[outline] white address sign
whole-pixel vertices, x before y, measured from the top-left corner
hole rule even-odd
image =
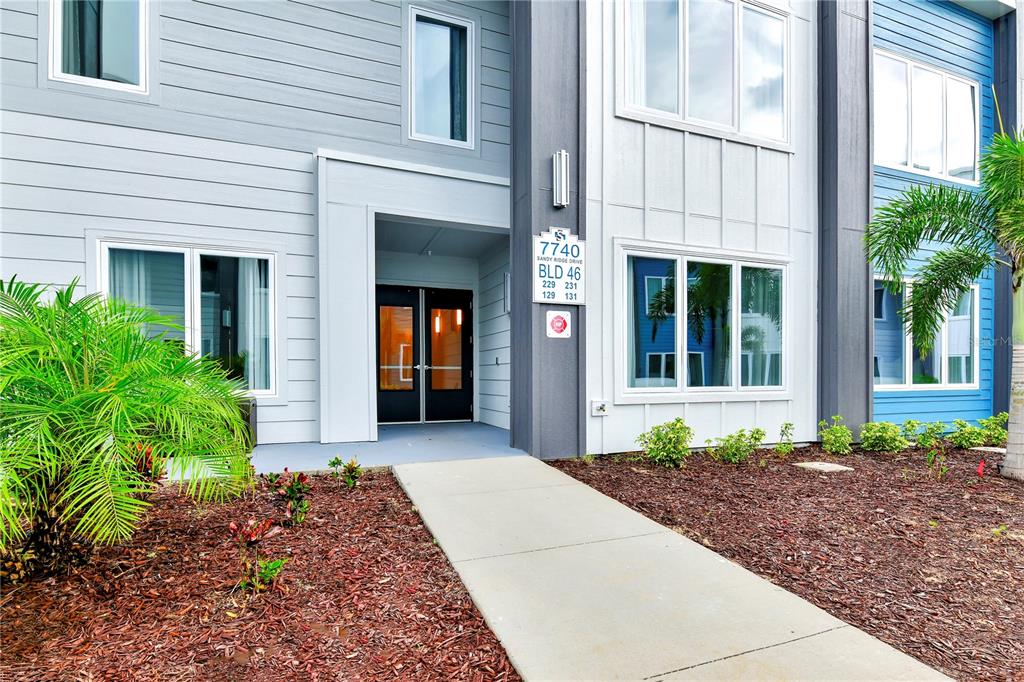
[[[533,302],[538,303],[585,305],[585,242],[580,240],[567,229],[552,227],[547,231],[535,236],[533,243],[533,267],[534,273]]]

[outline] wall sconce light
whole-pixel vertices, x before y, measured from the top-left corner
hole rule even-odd
[[[434,322],[434,328],[435,334],[439,334],[441,330],[441,317],[439,312],[435,317]]]
[[[457,326],[461,326],[463,322],[463,318],[462,311],[461,309],[457,309],[456,312],[456,324]]]
[[[569,206],[570,201],[569,196],[570,192],[569,169],[569,155],[568,151],[563,149],[554,153],[553,158],[553,206],[557,208],[564,208]]]

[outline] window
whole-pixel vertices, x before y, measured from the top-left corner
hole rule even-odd
[[[160,327],[148,330],[152,334],[163,334],[166,338],[179,341],[192,350],[217,359],[230,375],[243,381],[254,394],[272,393],[274,380],[273,361],[274,357],[272,319],[273,299],[271,289],[273,259],[268,256],[209,251],[187,248],[160,248],[138,245],[104,244],[103,282],[100,287],[110,296],[153,309],[169,318],[179,329]]]
[[[879,321],[884,321],[887,319],[886,312],[885,298],[886,292],[884,288],[876,285],[874,290],[873,313],[874,320]]]
[[[907,282],[895,295],[885,287],[883,280],[875,280],[875,300],[881,299],[885,314],[885,319],[876,318],[874,324],[873,376],[875,385],[881,390],[935,388],[951,388],[977,385],[978,337],[978,304],[979,290],[977,285],[961,296],[927,353],[922,352],[921,343],[906,332],[901,311],[912,284]]]
[[[628,304],[632,325],[629,337],[629,385],[633,387],[658,388],[677,386],[675,365],[676,337],[674,284],[677,264],[675,259],[630,256],[628,260],[629,280],[628,293],[629,299]],[[670,361],[665,358],[669,353],[672,357]]]
[[[634,112],[679,122],[688,122],[762,138],[783,141],[787,136],[786,88],[788,17],[784,14],[735,0],[627,0],[625,14],[625,105]]]
[[[54,80],[97,86],[128,92],[148,93],[147,76],[148,41],[147,28],[148,0],[51,0],[51,43],[49,77]]]
[[[627,378],[624,389],[630,393],[782,389],[784,375],[784,267],[719,261],[700,257],[648,255],[625,253],[627,307],[625,345]],[[686,272],[686,285],[681,301],[676,298],[676,272]],[[685,380],[680,382],[677,372],[676,357],[684,357]]]
[[[415,8],[410,11],[410,102],[410,138],[471,148],[473,144],[472,106],[473,98],[473,23],[464,20]]]
[[[978,84],[893,54],[877,51],[874,60],[874,151],[875,163],[923,174],[973,182],[977,180],[977,156],[979,143]]]

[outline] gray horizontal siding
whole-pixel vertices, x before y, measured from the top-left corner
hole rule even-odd
[[[510,135],[510,49],[507,2],[451,2],[450,12],[467,14],[480,21],[479,149],[470,151],[439,145],[407,144],[402,135],[402,3],[371,0],[269,0],[264,2],[205,0],[154,3],[158,38],[154,55],[152,102],[136,102],[103,93],[76,93],[57,87],[38,88],[40,44],[36,43],[39,23],[36,3],[21,0],[4,4],[0,18],[0,74],[4,109],[303,151],[323,147],[507,176]]]
[[[476,342],[479,364],[478,392],[479,396],[478,412],[480,421],[506,429],[510,426],[510,409],[509,405],[511,360],[510,321],[509,316],[505,311],[504,278],[509,269],[509,245],[503,245],[480,259],[479,270],[479,298],[475,305],[478,324],[479,337]]]
[[[286,312],[286,328],[277,336],[287,347],[287,383],[280,392],[287,403],[263,405],[258,409],[260,442],[318,440],[316,287],[315,185],[312,155],[275,149],[15,113],[5,113],[0,128],[0,277],[60,285],[85,278],[88,258],[86,232],[92,230],[128,232],[141,239],[156,235],[173,235],[186,242],[195,237],[229,245],[262,240],[281,244],[284,287],[277,299]]]

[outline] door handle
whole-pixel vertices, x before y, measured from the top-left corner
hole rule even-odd
[[[413,367],[413,369],[417,370],[421,370],[422,369],[427,370],[432,369],[432,365],[424,365],[418,364]]]

